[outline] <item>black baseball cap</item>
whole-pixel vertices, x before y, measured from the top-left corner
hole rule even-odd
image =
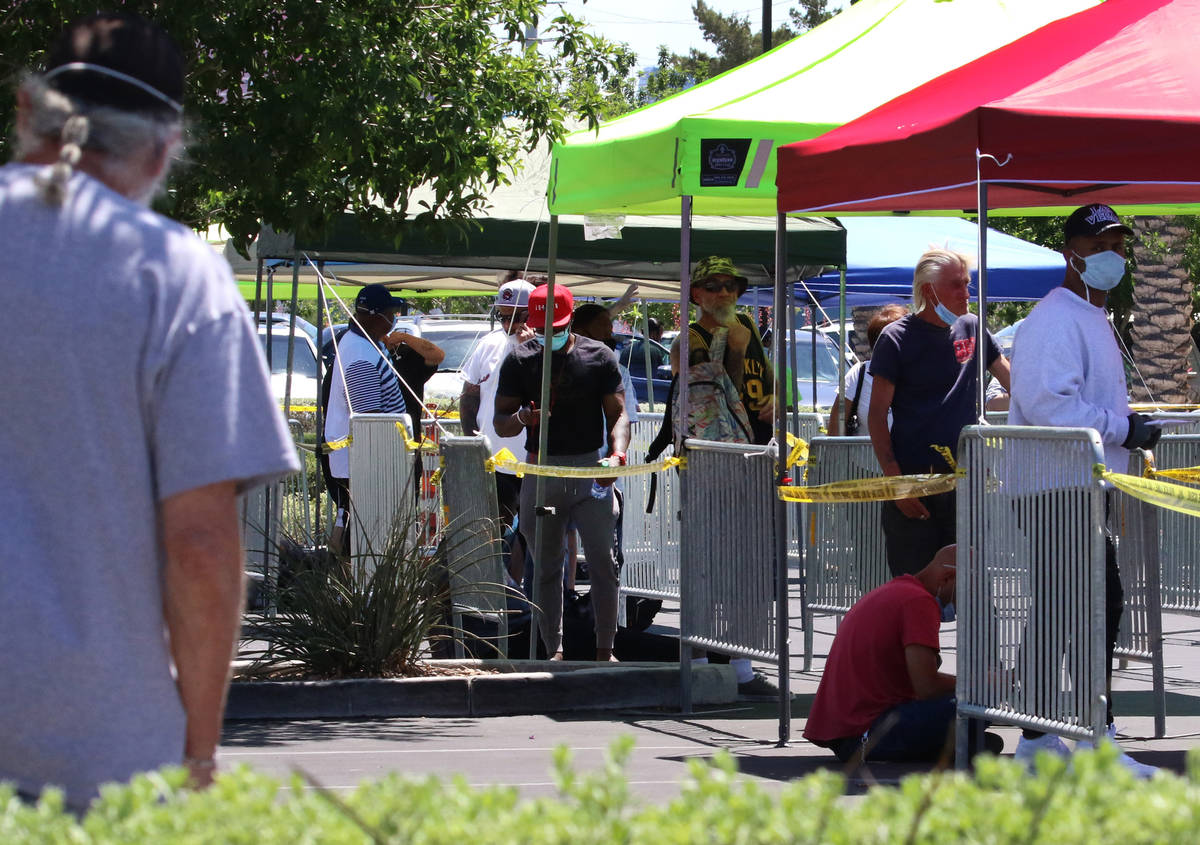
[[[1068,217],[1063,227],[1064,239],[1069,242],[1073,238],[1080,236],[1094,236],[1117,228],[1126,235],[1133,235],[1132,230],[1124,224],[1112,208],[1103,204],[1093,204],[1078,208]]]
[[[389,311],[400,310],[404,304],[403,297],[393,297],[387,287],[381,284],[372,284],[363,287],[357,294],[355,302],[356,309],[378,314],[385,314]]]
[[[67,27],[47,53],[44,79],[47,85],[70,97],[95,105],[151,114],[159,113],[174,117],[181,114],[185,80],[184,62],[177,45],[161,27],[135,14],[104,12],[81,19]]]

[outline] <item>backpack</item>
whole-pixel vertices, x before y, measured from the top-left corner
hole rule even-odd
[[[673,378],[670,389],[670,397],[660,430],[647,449],[646,462],[654,462],[672,442],[678,455],[684,438],[694,438],[721,442],[746,444],[754,442],[749,418],[737,388],[728,374],[723,363],[727,330],[719,329],[714,332],[709,348],[710,361],[694,364],[688,368],[688,411],[686,428],[681,423],[679,410],[680,392],[678,375]],[[646,512],[651,513],[656,495],[657,477],[652,475]]]

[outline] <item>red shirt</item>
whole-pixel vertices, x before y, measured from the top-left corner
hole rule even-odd
[[[904,650],[907,645],[922,645],[939,650],[940,611],[936,600],[914,576],[902,575],[871,591],[857,602],[845,616],[836,634],[803,735],[807,740],[823,742],[860,735],[885,711],[896,705],[916,698],[908,673]]]

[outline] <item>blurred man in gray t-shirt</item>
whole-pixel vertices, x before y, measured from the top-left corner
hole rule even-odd
[[[226,264],[194,234],[146,209],[180,140],[184,65],[166,33],[135,16],[108,14],[75,23],[48,53],[45,73],[28,76],[18,88],[17,161],[0,168],[0,282],[13,325],[0,335],[8,445],[0,470],[0,510],[3,514],[0,604],[0,776],[30,798],[50,784],[64,789],[70,807],[83,811],[101,784],[169,763],[187,765],[197,786],[211,780],[231,660],[239,627],[243,579],[236,500],[239,491],[298,469],[295,451],[273,398],[255,332]]]

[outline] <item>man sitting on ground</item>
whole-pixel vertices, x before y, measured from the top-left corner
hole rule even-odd
[[[830,749],[843,763],[858,758],[874,761],[931,762],[950,757],[956,713],[955,676],[938,670],[941,608],[955,600],[955,545],[941,548],[930,563],[914,575],[902,574],[865,595],[851,609],[838,628],[803,735],[807,740]],[[986,750],[999,754],[1003,742],[995,734],[984,734]]]

